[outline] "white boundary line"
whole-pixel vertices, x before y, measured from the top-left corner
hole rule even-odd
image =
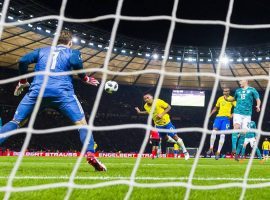
[[[76,176],[75,175],[74,180],[128,180],[131,178],[128,176]],[[193,180],[204,181],[242,181],[245,179],[241,177],[193,177]],[[17,180],[30,179],[47,180],[54,179],[63,180],[71,178],[68,176],[17,176],[13,178]],[[176,180],[174,181],[181,180],[187,180],[190,178],[188,177],[136,177],[133,179],[138,180]],[[270,178],[249,178],[248,181],[263,181],[270,182]],[[7,179],[10,177],[8,176],[0,176],[0,179]]]
[[[15,192],[22,192],[40,190],[59,188],[67,188],[71,187],[77,189],[91,189],[104,187],[120,185],[130,185],[128,180],[115,180],[114,181],[110,181],[106,182],[93,184],[89,185],[85,185],[75,184],[71,185],[65,182],[54,183],[50,184],[46,184],[34,186],[16,187],[10,187],[12,188],[4,187],[0,187],[0,192],[4,191]],[[149,188],[156,188],[177,187],[182,187],[186,188],[189,187],[187,183],[183,182],[173,182],[151,183],[140,183],[134,182],[134,187]],[[224,184],[219,184],[203,186],[199,185],[193,185],[192,184],[191,189],[198,190],[215,190],[229,188],[242,188],[242,183],[222,183]],[[249,184],[248,183],[247,188],[261,188],[268,187],[270,186],[270,182],[265,182],[267,183],[253,184]]]

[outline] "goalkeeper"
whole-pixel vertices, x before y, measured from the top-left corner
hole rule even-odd
[[[37,49],[23,56],[19,61],[19,71],[21,75],[26,74],[28,70],[28,65],[35,63],[35,72],[43,72],[46,70],[46,66],[49,61],[50,52],[52,51],[52,61],[49,66],[51,72],[65,72],[83,69],[83,64],[79,50],[71,50],[72,42],[72,33],[68,31],[61,31],[56,47],[51,46]],[[41,107],[52,107],[58,109],[72,121],[76,125],[87,125],[84,112],[74,92],[72,81],[72,76],[68,75],[64,75],[62,76],[49,76],[48,79],[43,96]],[[1,134],[20,128],[32,112],[38,98],[44,79],[44,75],[36,75],[30,85],[26,79],[22,79],[19,81],[14,93],[15,96],[19,96],[25,88],[30,87],[29,91],[21,101],[12,120],[3,126],[1,130]],[[87,162],[91,165],[98,171],[106,171],[106,167],[94,157],[94,141],[92,133],[90,139],[87,144]],[[98,86],[99,82],[95,78],[89,77],[84,73],[80,73],[79,76],[84,83],[91,85]],[[80,139],[82,143],[84,143],[87,135],[88,129],[84,128],[79,128]],[[6,138],[0,136],[0,144],[2,144]]]
[[[171,123],[169,114],[167,113],[171,110],[171,106],[167,103],[161,99],[157,99],[155,106],[154,104],[153,120],[156,126],[156,128],[160,129],[173,130],[175,129],[174,125]],[[189,159],[189,154],[186,149],[183,140],[179,137],[178,137],[176,133],[170,132],[166,133],[162,132],[159,132],[160,136],[168,142],[171,142],[168,140],[173,139],[182,149],[185,157],[185,161]],[[143,96],[145,103],[144,107],[145,111],[141,111],[138,107],[135,107],[135,111],[136,110],[138,114],[149,114],[153,105],[154,100],[152,95],[151,94],[147,94]]]

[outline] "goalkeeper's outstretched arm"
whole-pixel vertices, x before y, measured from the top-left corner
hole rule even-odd
[[[77,50],[73,50],[73,52],[72,56],[71,56],[69,61],[71,65],[74,70],[79,70],[83,69],[83,63],[82,61],[80,52]],[[78,75],[82,81],[83,81],[88,84],[96,86],[98,86],[99,83],[100,82],[93,77],[90,77],[85,74],[87,73],[79,73]]]
[[[27,54],[20,58],[19,63],[19,74],[22,75],[26,74],[28,71],[28,66],[33,63],[36,63],[38,59],[39,55],[39,49],[37,49]],[[15,89],[14,94],[16,96],[18,96],[23,92],[24,88],[29,87],[30,85],[27,80],[28,79],[21,79],[18,83]]]

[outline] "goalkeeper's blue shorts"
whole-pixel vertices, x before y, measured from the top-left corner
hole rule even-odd
[[[216,117],[213,125],[214,130],[215,129],[222,130],[228,130],[230,127],[230,121],[229,117],[225,117],[220,116]]]
[[[61,112],[66,116],[73,122],[79,121],[83,119],[85,115],[80,103],[77,98],[76,95],[67,95],[69,96],[53,97],[43,97],[42,101],[41,108],[50,107],[48,108],[53,108],[60,111]],[[27,118],[32,112],[36,103],[38,97],[34,97],[30,96],[28,92],[21,101],[16,111],[14,116],[14,120],[20,122]]]
[[[174,125],[170,122],[169,123],[163,126],[156,126],[156,128],[161,129],[174,130],[175,129]],[[173,132],[159,132],[160,137],[164,138],[166,135],[170,135],[168,136],[173,137],[177,134]]]

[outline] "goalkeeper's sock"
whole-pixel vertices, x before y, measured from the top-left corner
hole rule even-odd
[[[220,135],[220,137],[219,144],[217,152],[220,153],[222,148],[225,141],[225,135],[224,134]]]
[[[180,138],[176,141],[177,143],[182,149],[183,153],[187,152],[187,151],[184,144],[182,139]]]
[[[174,139],[169,136],[166,138],[168,138],[167,141],[169,143],[177,143]]]
[[[89,129],[84,128],[80,128],[79,130],[80,138],[81,141],[83,145],[87,136],[88,130]],[[94,143],[93,134],[91,134],[90,140],[89,140],[86,152],[90,152],[95,153],[94,147]]]
[[[210,138],[210,149],[214,150],[213,149],[214,143],[215,143],[216,135],[216,130],[213,130]]]
[[[243,145],[245,137],[244,135],[240,134],[240,138],[239,136],[237,147],[236,154],[239,155],[243,147]]]
[[[262,160],[262,156],[260,151],[258,147],[256,149],[256,153],[259,159]]]
[[[238,136],[238,133],[232,133],[232,152],[235,152],[236,150],[237,138],[238,138],[237,134]]]
[[[4,125],[1,129],[1,134],[14,130],[18,129],[19,127],[19,125],[14,121],[10,121]],[[2,138],[0,138],[0,144],[1,144],[8,138],[6,137]]]

